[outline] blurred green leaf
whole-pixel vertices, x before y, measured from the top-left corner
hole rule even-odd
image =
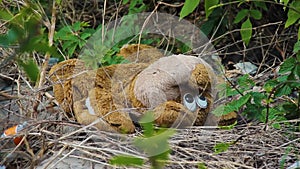
[[[237,80],[239,87],[240,92],[242,92],[243,94],[243,92],[251,89],[255,84],[255,82],[250,78],[249,74],[246,74],[242,76],[237,78]]]
[[[284,4],[283,9],[286,10],[286,6],[288,5],[289,1],[290,0],[280,0],[280,2]]]
[[[254,5],[259,8],[261,8],[266,11],[268,11],[268,9],[265,2],[263,1],[254,1]]]
[[[81,31],[81,26],[82,26],[81,22],[78,21],[74,23],[72,27],[73,29],[73,31],[78,32],[80,29]]]
[[[110,164],[114,165],[123,166],[142,166],[144,164],[144,160],[140,158],[134,156],[122,155],[118,155],[120,156],[116,156],[111,159],[110,160]]]
[[[248,45],[252,35],[252,24],[249,18],[242,24],[240,32],[242,37],[243,42],[247,45]]]
[[[219,117],[223,115],[224,114],[226,113],[224,113],[225,105],[220,105],[218,106],[214,109],[213,109],[212,113],[217,116]]]
[[[235,111],[237,111],[244,105],[248,102],[251,97],[251,96],[249,93],[241,97],[237,100],[235,100],[228,104],[230,106],[234,107],[235,109]]]
[[[264,93],[256,92],[252,92],[250,93],[253,99],[253,102],[257,105],[261,105],[262,104],[262,100],[265,99],[266,99],[266,95],[262,94]]]
[[[257,20],[260,20],[262,17],[262,13],[258,10],[250,10],[250,16]]]
[[[123,0],[122,3],[123,4],[127,4],[130,0]]]
[[[200,2],[200,0],[185,0],[184,6],[182,8],[180,12],[180,19],[184,18],[185,17],[191,13],[193,12]]]
[[[264,87],[263,87],[266,92],[269,93],[270,93],[273,89],[278,83],[278,81],[276,80],[268,80],[264,85]]]
[[[150,112],[146,112],[140,120],[139,122],[143,128],[145,137],[148,137],[153,136],[154,132],[154,124],[153,126],[154,119],[153,112],[149,111]]]
[[[231,130],[236,126],[237,122],[236,120],[234,123],[226,126],[219,126],[220,129],[227,130]]]
[[[291,57],[287,59],[281,64],[279,71],[280,75],[281,74],[288,72],[292,70],[296,62],[296,59],[292,57]]]
[[[296,53],[298,53],[300,50],[300,40],[297,41],[299,42],[296,42],[293,48],[293,52]],[[299,26],[299,28],[300,28],[300,27]]]
[[[22,67],[24,71],[27,75],[31,81],[31,82],[35,82],[38,80],[39,72],[40,74],[39,69],[39,68],[37,64],[33,59],[29,59],[25,61],[24,61],[20,59],[18,59],[18,64]]]
[[[273,122],[272,127],[276,129],[281,129],[281,125],[278,123],[274,123]]]
[[[136,138],[134,141],[134,145],[145,152],[146,154],[151,156],[154,155],[160,154],[165,152],[169,152],[170,150],[168,140],[171,136],[175,134],[175,132],[173,129],[169,129],[157,135],[154,135],[150,137],[149,136],[146,138]]]
[[[203,163],[198,163],[198,169],[207,169],[206,165]]]
[[[0,10],[0,19],[2,19],[6,21],[10,21],[13,17],[13,15],[7,11],[4,10]]]
[[[203,23],[205,24],[202,24],[201,28],[200,28],[202,32],[206,35],[209,35],[210,31],[211,33],[213,29],[214,28],[217,21],[217,19],[212,19],[214,18],[210,19],[205,22]]]
[[[289,27],[290,26],[296,22],[300,17],[300,13],[299,15],[300,9],[300,2],[299,0],[295,0],[291,3],[290,3],[289,7],[290,7],[288,11],[288,18],[285,24],[285,28]],[[291,9],[292,8],[294,9]]]
[[[248,15],[249,11],[248,9],[243,9],[239,11],[236,16],[234,22],[235,24],[240,22],[241,21]]]
[[[300,40],[300,27],[299,25],[298,32],[298,40]]]
[[[217,107],[217,108],[212,111],[213,114],[219,117],[223,115],[225,115],[232,112],[237,111],[249,101],[251,97],[252,96],[248,93],[237,100],[235,100],[225,105],[221,105]]]
[[[74,54],[77,49],[81,49],[86,43],[86,39],[87,39],[92,36],[95,31],[94,29],[84,28],[90,25],[89,24],[85,22],[77,22],[70,26],[69,25],[62,27],[59,31],[55,33],[54,39],[55,41],[59,41],[61,43],[63,51],[70,57]]]
[[[213,149],[214,149],[214,153],[217,154],[221,153],[222,152],[227,151],[229,147],[231,144],[229,143],[224,143],[226,142],[222,143],[219,143],[215,145]]]
[[[283,86],[276,90],[275,92],[275,96],[278,97],[285,95],[289,95],[292,91],[291,87],[287,85],[283,85]]]
[[[219,2],[219,0],[205,0],[204,5],[205,5],[205,9],[206,17],[207,19],[209,17],[213,10],[213,9],[210,8],[218,4]]]

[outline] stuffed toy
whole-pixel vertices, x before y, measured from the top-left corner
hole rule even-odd
[[[122,48],[118,55],[122,56],[130,62],[101,67],[96,70],[88,68],[83,61],[76,59],[70,59],[59,63],[53,66],[49,72],[50,78],[53,83],[54,96],[64,111],[73,114],[78,122],[84,125],[92,125],[101,130],[110,131],[116,131],[124,133],[131,133],[135,131],[136,124],[141,116],[147,112],[153,113],[154,123],[163,127],[173,127],[178,128],[187,127],[193,125],[227,125],[227,121],[231,122],[236,119],[236,114],[232,113],[218,118],[210,113],[212,109],[216,92],[215,87],[217,82],[217,78],[212,69],[205,61],[198,57],[185,55],[173,55],[164,57],[161,51],[155,48],[145,45],[127,45]]]

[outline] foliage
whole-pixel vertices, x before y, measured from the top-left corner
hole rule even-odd
[[[289,8],[290,8],[288,12],[288,18],[285,24],[285,28],[286,28],[294,24],[298,21],[298,24],[300,24],[300,1],[295,0],[290,3]],[[299,26],[298,35],[298,40],[300,40],[300,28]]]
[[[144,160],[138,157],[127,155],[120,155],[113,157],[110,161],[110,162],[112,165],[125,166],[142,166],[144,164]]]
[[[218,154],[222,152],[227,151],[229,147],[232,143],[219,143],[215,145],[213,149],[214,149],[215,154]]]
[[[200,2],[200,0],[186,0],[182,9],[180,13],[180,17],[181,19],[188,15],[189,14],[193,12]]]
[[[22,59],[24,60],[20,59],[17,59],[18,65],[20,65],[24,70],[27,75],[32,82],[36,82],[38,80],[39,76],[39,68],[36,62],[31,58],[30,58],[26,60]]]
[[[47,53],[57,57],[59,55],[54,47],[50,47],[41,24],[42,19],[39,13],[38,14],[39,9],[35,3],[29,3],[21,7],[20,11],[15,14],[11,12],[4,9],[0,9],[0,19],[5,23],[8,30],[5,34],[0,34],[0,46],[7,48],[15,48],[15,54],[5,59],[8,60],[17,59],[20,67],[22,67],[32,82],[37,81],[39,73],[39,69],[37,64],[32,58],[32,52]],[[21,58],[27,55],[26,61],[22,61]]]
[[[76,50],[80,50],[86,43],[87,39],[96,31],[93,29],[86,28],[90,25],[88,23],[84,22],[78,22],[80,21],[76,22],[72,25],[68,25],[63,27],[56,33],[54,37],[54,41],[57,43],[60,43],[64,52],[65,52],[68,57],[66,58],[71,58],[75,55],[73,55]]]
[[[158,169],[163,167],[168,159],[171,151],[169,145],[168,140],[171,136],[175,134],[175,131],[172,129],[162,129],[164,128],[155,129],[153,122],[154,120],[153,113],[149,112],[147,112],[140,121],[140,123],[142,126],[144,131],[143,132],[143,136],[142,136],[135,138],[134,142],[133,143],[138,149],[142,151],[148,156],[148,160],[151,164],[152,168]],[[110,163],[115,165],[136,166],[141,166],[146,162],[142,159],[134,156],[127,156],[121,155],[115,157],[111,159]]]
[[[142,1],[144,0],[123,0],[123,2],[121,3],[125,4],[129,4],[129,10],[128,14],[133,14],[142,12],[146,10],[147,9],[147,5]]]
[[[227,18],[223,17],[229,14],[224,14],[224,10],[221,8],[225,6],[230,6],[237,3],[237,9],[241,9],[234,15],[235,17],[233,23],[236,24],[241,24],[240,34],[243,41],[246,45],[248,45],[252,36],[252,20],[260,20],[262,17],[262,11],[268,11],[266,3],[271,3],[267,1],[243,1],[245,0],[231,1],[231,0],[223,2],[218,0],[205,0],[204,3],[205,11],[207,20],[200,29],[207,35],[214,31],[216,28],[221,29],[226,26],[231,24]],[[289,3],[288,4],[289,0],[282,1],[282,3],[288,7],[288,20],[286,21],[285,28],[297,23],[299,24],[300,14],[299,16],[300,10],[300,1],[294,0]],[[196,1],[186,0],[184,5],[181,11],[180,16],[181,19],[193,12],[195,8],[199,5],[200,1]],[[300,28],[299,26],[298,35],[298,39],[300,39]]]
[[[300,87],[299,79],[300,75],[300,41],[295,44],[294,51],[296,53],[296,57],[291,57],[285,60],[280,67],[279,73],[279,77],[274,79],[267,80],[263,88],[265,92],[261,92],[251,91],[254,86],[254,82],[249,77],[249,75],[245,75],[241,77],[239,77],[237,81],[239,88],[235,89],[230,86],[227,87],[227,92],[228,96],[242,95],[239,100],[235,100],[224,106],[221,106],[214,110],[214,113],[219,116],[225,114],[235,111],[239,112],[242,111],[245,115],[251,119],[255,119],[264,122],[272,121],[275,122],[285,120],[288,118],[300,118],[300,101],[299,103],[300,97],[299,95]],[[271,106],[279,98],[288,98],[290,99],[283,103],[278,103],[277,102],[278,106]],[[291,95],[293,91],[297,93],[297,98],[293,98]],[[273,127],[279,128],[278,123],[274,123]]]

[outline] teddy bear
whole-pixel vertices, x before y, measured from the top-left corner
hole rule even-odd
[[[124,57],[128,62],[121,64],[100,67],[95,70],[86,66],[84,62],[78,59],[72,59],[66,60],[57,64],[52,67],[49,73],[50,78],[53,83],[54,96],[64,111],[73,114],[78,122],[84,125],[92,125],[101,130],[110,131],[115,131],[125,133],[133,133],[141,116],[147,112],[152,112],[154,119],[154,123],[159,126],[181,128],[196,125],[227,124],[226,121],[231,121],[236,119],[236,114],[232,113],[223,116],[219,118],[211,114],[216,93],[215,87],[218,80],[210,65],[198,57],[180,54],[178,55],[164,56],[160,50],[147,45],[141,45],[134,44],[124,46],[120,51],[118,55]]]

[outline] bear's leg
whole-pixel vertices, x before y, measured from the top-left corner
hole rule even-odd
[[[105,89],[99,87],[95,87],[92,89],[90,89],[87,97],[81,100],[74,103],[74,111],[77,121],[85,125],[88,125],[95,122],[95,126],[100,130],[110,131],[114,131],[122,133],[134,133],[135,127],[128,113],[117,109],[119,106],[115,105],[112,98],[111,92]]]
[[[168,101],[158,106],[153,110],[155,121],[156,124],[160,126],[165,127],[182,128],[192,126],[197,117],[197,112],[192,112],[190,111],[180,103],[173,101]]]

